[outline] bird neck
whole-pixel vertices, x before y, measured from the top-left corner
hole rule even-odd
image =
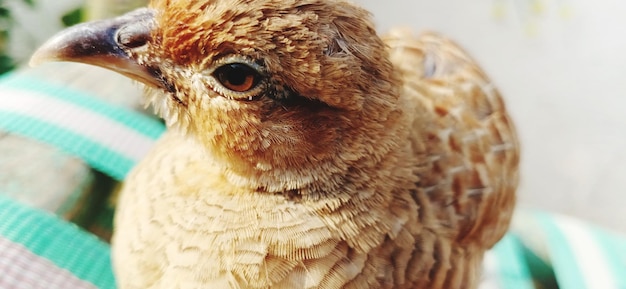
[[[367,191],[377,191],[381,193],[391,187],[394,183],[406,181],[415,182],[411,168],[414,163],[411,145],[407,140],[407,123],[402,112],[398,110],[390,114],[387,119],[387,123],[379,123],[375,126],[367,125],[360,127],[348,136],[352,140],[324,158],[305,159],[297,164],[286,165],[283,161],[278,165],[274,163],[254,163],[243,161],[233,162],[233,158],[222,162],[226,178],[231,184],[247,187],[255,192],[273,194],[282,194],[290,198],[295,198],[305,200],[317,200],[333,195],[349,195]],[[386,185],[381,188],[380,184]]]

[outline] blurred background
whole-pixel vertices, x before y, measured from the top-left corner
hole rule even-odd
[[[540,209],[574,216],[621,231],[626,232],[626,114],[626,37],[623,31],[626,26],[626,1],[614,0],[584,1],[580,0],[356,0],[372,12],[381,33],[393,26],[410,26],[417,32],[424,30],[434,30],[449,36],[467,49],[483,67],[502,91],[520,134],[523,149],[521,186],[519,192],[520,206]],[[0,0],[0,71],[5,72],[25,64],[33,50],[56,31],[83,20],[107,17],[142,5],[146,1],[100,0]]]

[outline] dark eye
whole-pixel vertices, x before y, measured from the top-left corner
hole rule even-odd
[[[245,64],[239,63],[233,63],[229,64],[226,64],[216,69],[214,75],[219,82],[226,88],[236,92],[245,92],[255,87],[261,81],[261,76],[257,70]]]

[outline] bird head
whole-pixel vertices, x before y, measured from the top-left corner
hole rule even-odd
[[[374,163],[396,147],[400,129],[394,126],[401,114],[398,101],[399,81],[389,60],[385,45],[377,35],[367,12],[346,2],[334,0],[178,0],[153,0],[149,6],[116,18],[77,25],[59,33],[42,46],[33,56],[31,64],[52,60],[81,62],[108,68],[145,84],[147,102],[153,104],[171,129],[178,130],[203,144],[212,155],[232,173],[254,181],[257,186],[272,191],[303,188],[322,178],[336,179],[357,163]]]

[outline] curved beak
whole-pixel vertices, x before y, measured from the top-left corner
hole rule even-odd
[[[158,71],[140,63],[133,57],[134,53],[141,50],[150,42],[152,30],[154,26],[154,11],[147,8],[141,8],[116,18],[80,24],[69,28],[58,33],[41,46],[31,57],[30,65],[35,66],[48,61],[64,61],[77,62],[94,65],[112,70],[149,85],[160,86]]]

